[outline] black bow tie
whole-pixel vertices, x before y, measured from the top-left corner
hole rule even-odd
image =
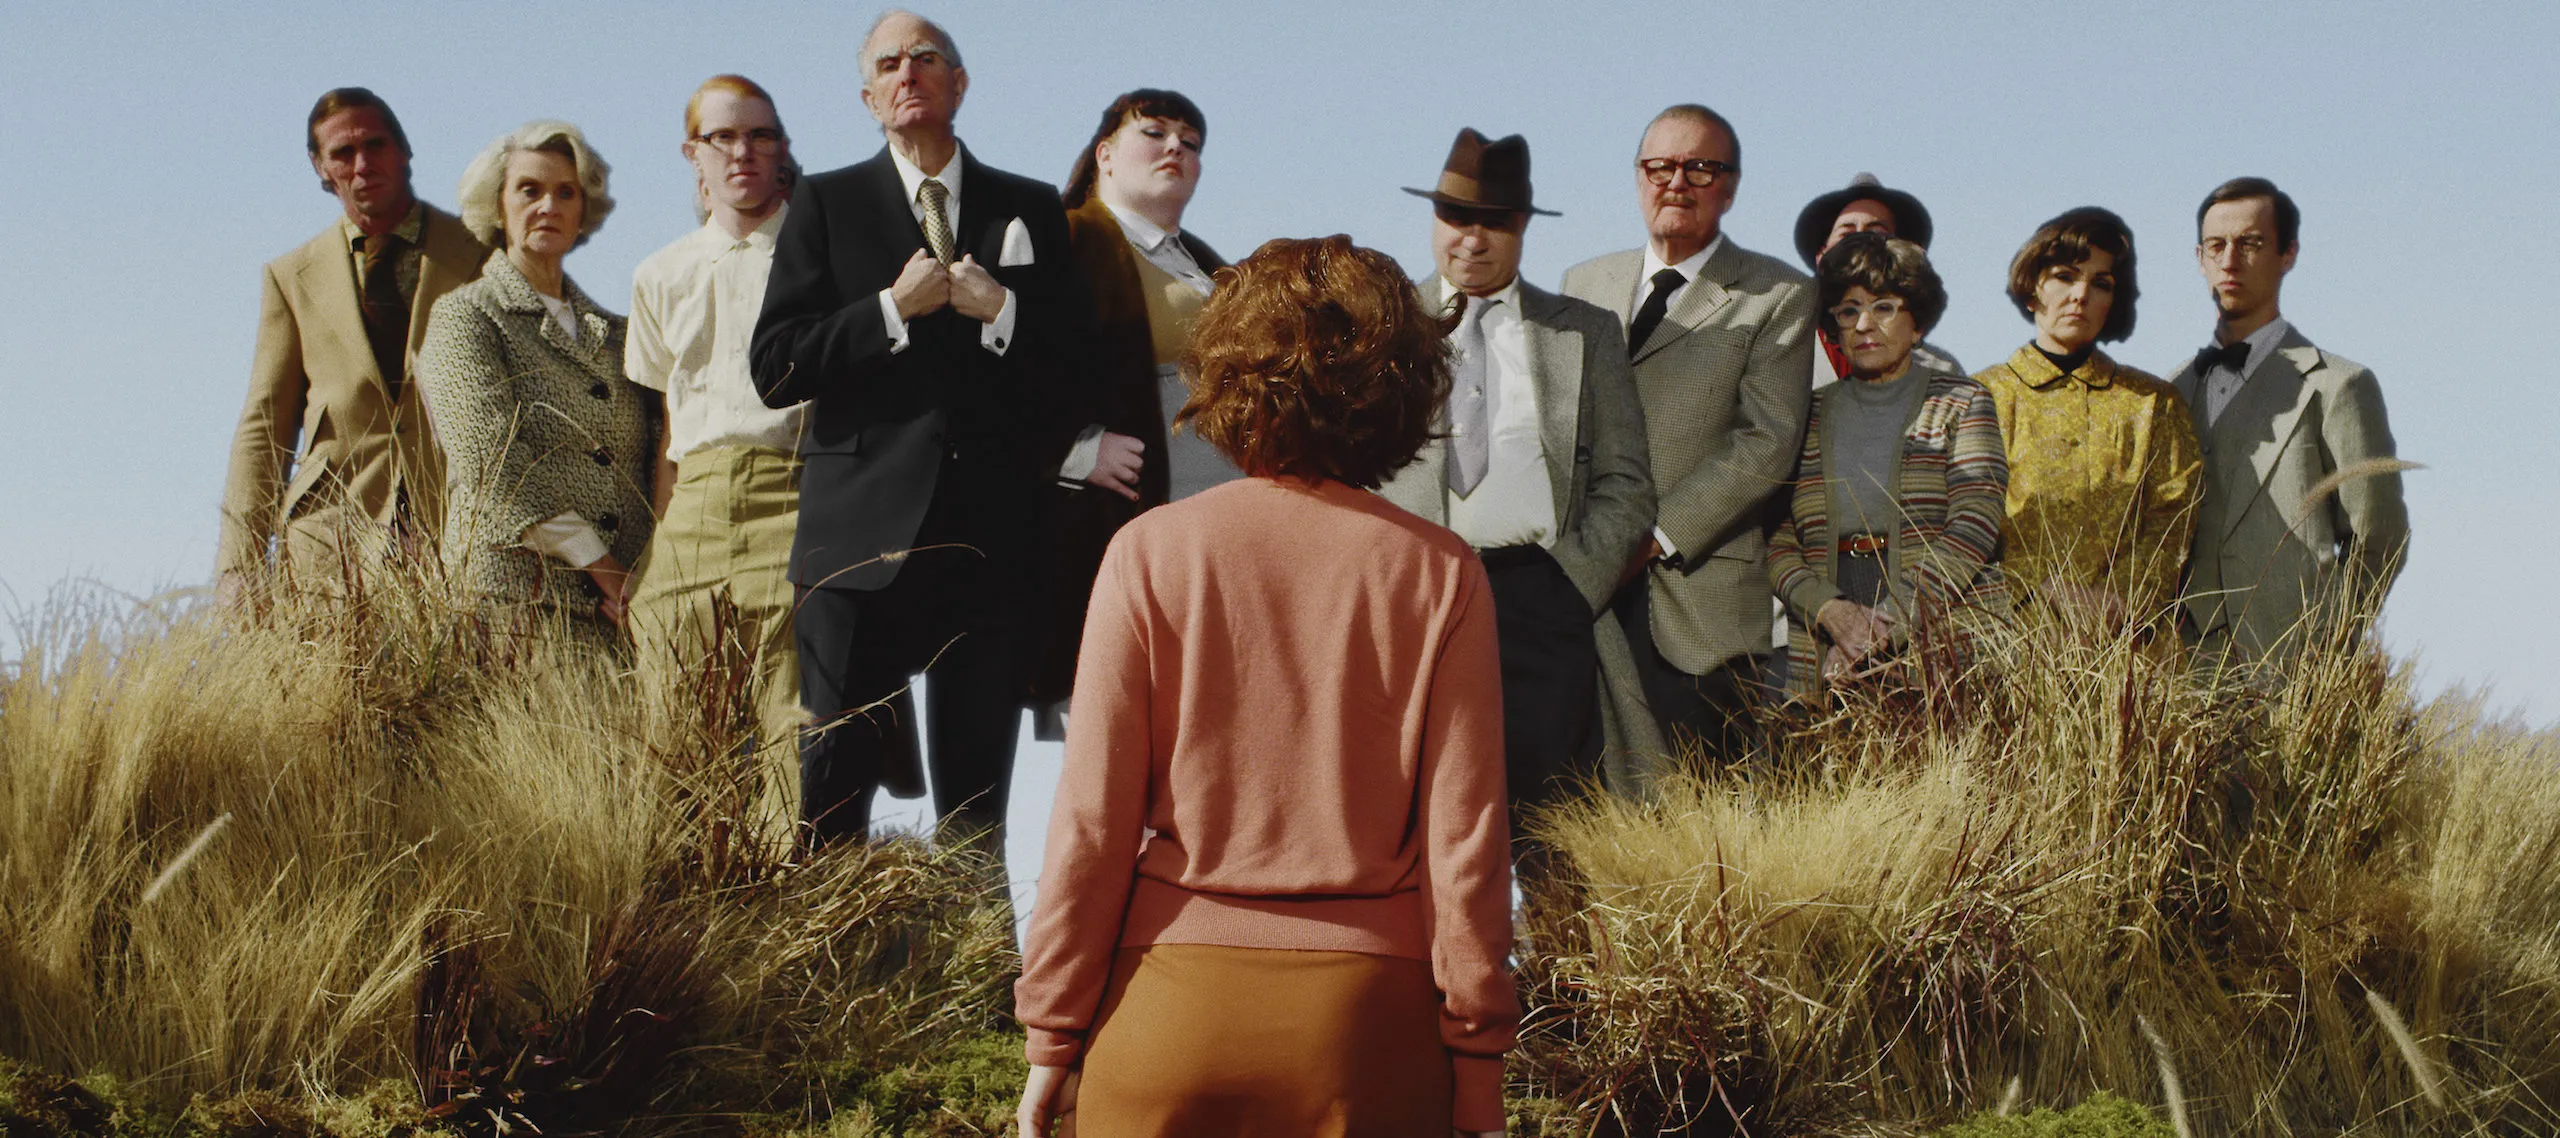
[[[2244,373],[2250,352],[2250,345],[2245,340],[2217,346],[2209,346],[2198,351],[2194,360],[2194,369],[2199,376],[2206,374],[2219,365],[2237,373]]]

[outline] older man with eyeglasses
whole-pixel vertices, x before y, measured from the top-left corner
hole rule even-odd
[[[1686,104],[1665,109],[1648,125],[1635,161],[1635,186],[1648,232],[1647,245],[1586,261],[1565,273],[1563,291],[1625,318],[1658,502],[1651,539],[1628,566],[1614,606],[1624,639],[1603,632],[1600,648],[1611,744],[1608,756],[1612,785],[1640,790],[1667,756],[1696,745],[1710,764],[1739,760],[1753,747],[1752,705],[1766,681],[1763,656],[1769,652],[1771,591],[1765,565],[1766,535],[1781,487],[1788,481],[1807,412],[1815,291],[1809,278],[1774,258],[1739,247],[1720,230],[1742,177],[1738,137],[1728,120],[1705,106]]]
[[[660,675],[698,675],[727,651],[750,665],[754,679],[752,737],[768,757],[787,756],[800,705],[786,567],[797,524],[801,408],[768,409],[754,390],[748,356],[796,166],[774,103],[764,88],[743,76],[723,74],[705,81],[687,102],[681,148],[696,175],[703,225],[644,260],[635,272],[624,363],[628,378],[663,395],[665,416],[654,502],[659,518],[631,607],[633,631],[644,662]],[[796,763],[766,763],[769,793],[785,817],[796,782]]]

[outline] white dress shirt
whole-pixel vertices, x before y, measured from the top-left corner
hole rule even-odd
[[[624,361],[628,379],[665,395],[668,411],[666,457],[673,462],[706,447],[747,447],[796,452],[804,413],[802,406],[778,410],[764,406],[751,379],[749,355],[779,232],[789,208],[784,205],[741,239],[712,221],[654,253],[635,270]]]
[[[1486,354],[1486,388],[1491,429],[1486,474],[1468,495],[1446,491],[1448,527],[1474,546],[1487,549],[1526,544],[1551,545],[1558,531],[1553,486],[1543,442],[1537,394],[1520,307],[1520,286],[1517,278],[1491,297],[1470,299],[1469,308],[1482,311],[1467,318],[1479,321]],[[1455,303],[1456,291],[1443,280],[1436,298],[1445,306]]]
[[[2208,426],[2215,422],[2244,384],[2247,377],[2263,364],[2290,331],[2289,322],[2280,316],[2243,339],[2249,347],[2245,363],[2238,372],[2218,364],[2199,377],[2205,398],[2206,422]]]
[[[1665,321],[1669,320],[1669,313],[1693,286],[1706,263],[1726,244],[1726,237],[1720,232],[1706,247],[1674,266],[1662,261],[1649,241],[1645,247],[1643,268],[1636,285],[1635,295],[1628,311],[1631,315],[1640,309],[1651,292],[1653,277],[1665,268],[1676,268],[1685,280],[1667,299]],[[1657,526],[1653,531],[1653,536],[1664,557],[1675,560],[1679,558],[1680,552],[1664,531]]]
[[[1135,211],[1125,211],[1105,198],[1102,202],[1112,214],[1135,253],[1205,298],[1213,291],[1214,282],[1179,239],[1179,229],[1164,229]],[[1097,423],[1086,426],[1071,446],[1057,474],[1060,482],[1082,483],[1097,466],[1103,425]],[[1178,375],[1179,364],[1165,364],[1157,368],[1160,381],[1170,371]],[[1164,461],[1170,456],[1144,456],[1143,461]]]
[[[961,220],[963,216],[962,166],[957,147],[941,171],[930,176],[948,190],[944,213],[955,246],[954,258],[965,252]],[[980,346],[1001,356],[1012,343],[1018,307],[1016,295],[1007,287],[1000,310],[994,319],[984,322]],[[925,216],[919,190],[928,175],[892,146],[888,150],[901,181],[911,216],[922,226]],[[905,321],[898,312],[892,289],[884,288],[878,295],[893,355],[905,350],[909,343]]]

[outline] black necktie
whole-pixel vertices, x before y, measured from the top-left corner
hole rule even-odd
[[[2245,340],[2217,346],[2209,346],[2198,351],[2194,361],[2194,370],[2199,377],[2209,374],[2218,364],[2236,373],[2244,372],[2250,352],[2249,344]]]
[[[1628,348],[1631,358],[1639,351],[1664,318],[1672,293],[1687,283],[1686,277],[1677,268],[1665,268],[1651,277],[1652,289],[1632,320],[1628,330]]]

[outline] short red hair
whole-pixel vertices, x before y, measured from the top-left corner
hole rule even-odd
[[[750,97],[766,103],[769,109],[774,109],[777,130],[781,128],[778,106],[766,90],[752,80],[737,74],[719,74],[707,80],[690,96],[686,105],[684,120],[684,138],[689,142],[700,134],[700,104],[704,95],[715,90],[724,91],[743,97]]]
[[[1450,389],[1448,333],[1456,321],[1433,315],[1395,260],[1337,235],[1318,239],[1276,239],[1228,270],[1200,313],[1183,363],[1191,394],[1177,420],[1222,451],[1249,475],[1332,480],[1371,490],[1413,460],[1434,435],[1434,425]]]

